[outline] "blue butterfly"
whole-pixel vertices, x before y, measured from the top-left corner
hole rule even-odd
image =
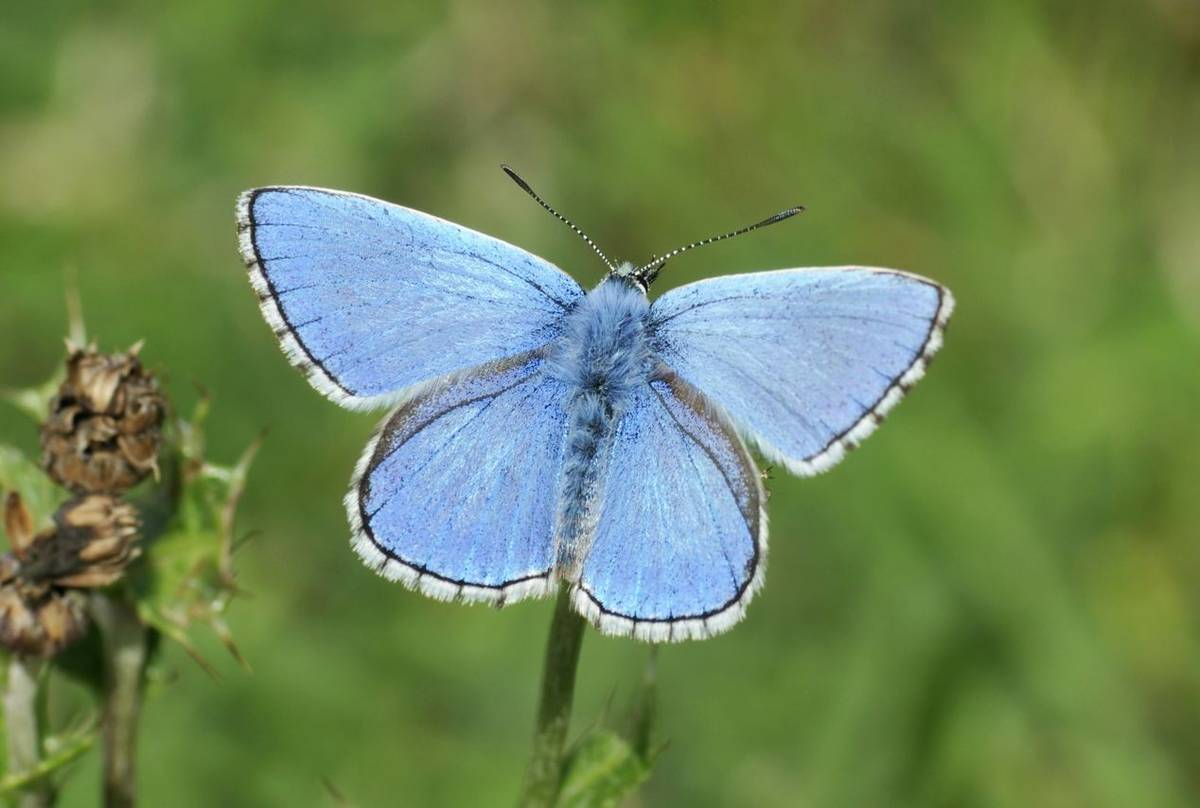
[[[767,532],[763,479],[743,440],[795,474],[810,475],[829,469],[870,433],[925,371],[953,307],[951,292],[935,282],[900,271],[862,267],[795,269],[714,278],[673,289],[651,303],[646,292],[665,262],[686,250],[787,218],[795,208],[730,234],[681,247],[641,267],[612,261],[505,166],[525,191],[580,234],[610,268],[605,278],[589,293],[551,263],[504,242],[430,215],[360,195],[308,187],[263,187],[241,194],[237,208],[240,247],[264,315],[291,361],[321,394],[350,409],[394,408],[367,444],[345,501],[357,554],[378,573],[435,598],[504,604],[569,587],[574,608],[604,633],[655,641],[705,638],[734,626],[763,582]]]

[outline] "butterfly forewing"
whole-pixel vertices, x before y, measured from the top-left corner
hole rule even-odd
[[[551,264],[509,244],[415,210],[353,194],[307,187],[268,187],[246,192],[239,198],[238,219],[242,251],[263,311],[290,359],[319,391],[343,406],[365,409],[395,403],[413,392],[414,386],[439,376],[537,348],[556,336],[563,315],[583,293],[574,281]]]
[[[948,290],[934,282],[894,270],[846,267],[787,270],[721,277],[695,283],[667,292],[651,309],[652,347],[667,364],[721,407],[768,457],[805,476],[826,470],[869,433],[920,376],[941,343],[941,335],[954,303]]]

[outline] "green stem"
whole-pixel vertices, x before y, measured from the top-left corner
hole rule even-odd
[[[554,805],[561,779],[563,755],[572,706],[576,674],[585,624],[583,618],[571,608],[569,589],[564,586],[559,593],[547,643],[540,701],[532,751],[519,804],[523,808],[548,808]]]
[[[634,708],[631,725],[631,739],[634,751],[640,760],[649,761],[654,751],[654,727],[657,711],[657,659],[659,644],[650,645],[639,694]]]
[[[103,640],[106,669],[106,687],[102,729],[104,757],[104,805],[108,808],[131,808],[135,804],[136,786],[135,773],[137,733],[142,694],[142,679],[147,650],[147,632],[132,605],[118,597],[97,593],[92,597],[92,613],[100,629]]]
[[[16,775],[36,771],[41,761],[41,738],[37,707],[39,675],[44,664],[41,660],[14,653],[10,658],[3,696],[4,712],[4,724],[6,736],[9,774]],[[20,808],[45,808],[53,804],[53,791],[49,781],[38,777],[20,790],[16,804]]]

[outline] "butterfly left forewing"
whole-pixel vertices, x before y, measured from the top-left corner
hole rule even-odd
[[[365,409],[391,405],[407,398],[439,376],[540,347],[559,333],[562,318],[583,292],[573,280],[551,264],[505,242],[424,213],[357,194],[299,186],[275,186],[250,190],[239,197],[237,209],[240,248],[262,311],[290,360],[318,391],[345,407]]]
[[[742,618],[747,604],[763,580],[766,546],[765,498],[758,469],[731,425],[690,385],[663,367],[635,390],[614,433],[603,480],[598,519],[574,589],[575,607],[603,632],[651,641],[699,639],[724,631]]]

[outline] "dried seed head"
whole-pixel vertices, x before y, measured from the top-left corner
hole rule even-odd
[[[62,587],[83,588],[107,586],[120,579],[130,561],[137,557],[140,551],[136,546],[138,523],[134,507],[110,496],[94,494],[73,499],[62,505],[54,516],[54,527],[36,535],[21,557],[19,575],[29,582],[50,582]]]
[[[67,359],[67,377],[50,403],[50,412],[42,427],[43,466],[53,479],[77,493],[121,493],[157,469],[157,461],[165,403],[154,377],[143,369],[137,354],[140,344],[119,354],[99,354],[94,347],[72,348]]]
[[[32,520],[17,494],[9,494],[5,499],[5,525],[13,545],[13,552],[0,557],[0,644],[12,651],[46,657],[52,656],[83,635],[87,625],[82,588],[107,586],[117,581],[131,560],[137,557],[138,521],[133,507],[113,497],[97,494],[77,497],[63,504],[55,513],[53,526],[32,536]]]
[[[0,643],[11,651],[44,657],[53,656],[81,637],[87,628],[87,618],[83,595],[77,591],[63,591],[44,585],[31,584],[19,579],[0,585]]]

